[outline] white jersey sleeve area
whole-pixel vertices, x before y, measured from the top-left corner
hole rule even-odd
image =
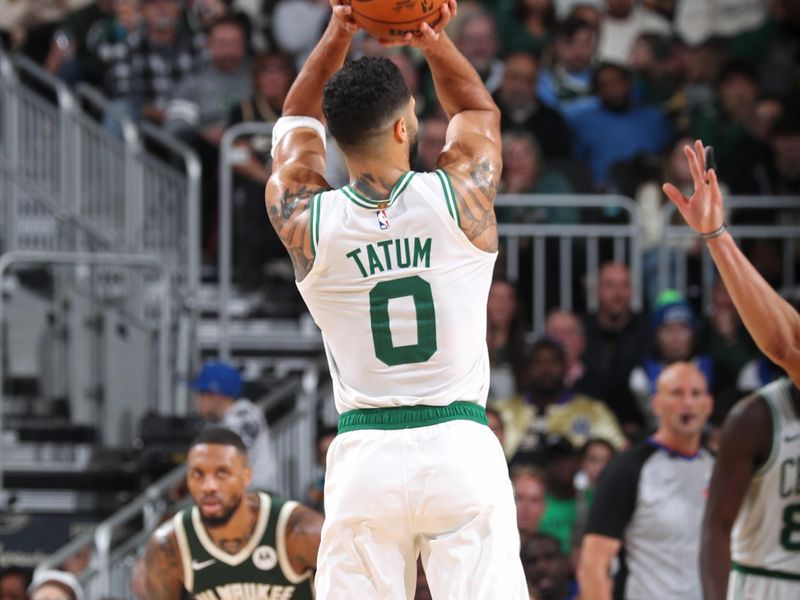
[[[395,186],[390,197],[380,201],[366,199],[350,186],[317,195],[311,205],[311,233],[316,256],[312,271],[297,285],[317,325],[321,328],[333,382],[337,410],[415,405],[446,405],[456,401],[471,401],[485,406],[489,381],[489,362],[486,341],[486,305],[496,254],[478,250],[459,228],[460,217],[447,173],[440,171],[432,173],[406,173]]]

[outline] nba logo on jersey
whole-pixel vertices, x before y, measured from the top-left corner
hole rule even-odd
[[[376,212],[376,213],[380,230],[384,231],[389,229],[390,225],[389,224],[388,216],[386,214],[385,210],[380,210]]]

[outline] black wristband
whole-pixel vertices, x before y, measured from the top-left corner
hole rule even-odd
[[[727,230],[727,225],[724,221],[723,224],[717,229],[711,232],[705,233],[701,233],[700,236],[704,241],[706,241],[717,238],[724,234]]]

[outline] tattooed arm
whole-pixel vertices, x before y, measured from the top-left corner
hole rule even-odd
[[[172,522],[168,520],[151,535],[146,548],[144,558],[146,587],[148,600],[178,600],[182,597],[183,573],[177,541]]]
[[[286,546],[291,565],[294,571],[299,574],[316,567],[323,518],[321,514],[303,505],[298,505],[291,513],[286,531]]]
[[[330,189],[330,185],[325,181],[325,148],[322,140],[312,128],[297,128],[286,134],[275,149],[272,174],[266,186],[265,197],[267,213],[272,224],[290,254],[298,281],[302,280],[312,268],[314,256],[311,248],[309,230],[309,208],[311,198],[318,192]],[[316,47],[305,63],[288,93],[283,110],[283,116],[308,116],[323,122],[322,105],[323,86],[342,65],[349,49],[353,33],[357,30],[350,17],[351,8],[342,4],[343,0],[331,0],[333,11],[329,25]]]
[[[446,170],[451,176],[461,219],[461,227],[473,244],[483,250],[493,252],[497,250],[497,230],[493,206],[502,168],[500,120],[499,110],[474,69],[444,33],[439,34],[428,28],[422,28],[423,35],[413,44],[421,48],[431,69],[438,99],[450,119],[445,147],[436,165]],[[451,13],[455,14],[456,4],[451,1],[448,5]]]

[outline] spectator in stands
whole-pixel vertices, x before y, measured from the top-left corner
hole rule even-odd
[[[596,99],[592,97],[592,65],[597,47],[597,31],[591,24],[576,17],[570,17],[561,23],[556,30],[553,48],[553,65],[541,71],[538,81],[538,99],[568,117],[572,112],[597,104]]]
[[[663,113],[654,107],[636,106],[633,101],[631,91],[631,73],[624,67],[605,62],[597,68],[593,78],[593,86],[600,100],[600,106],[588,107],[574,115],[571,119],[575,145],[575,156],[587,162],[591,168],[596,186],[601,189],[605,187],[610,167],[616,162],[627,160],[643,153],[657,154],[665,149],[672,136],[670,127]],[[613,138],[614,144],[608,143]]]
[[[616,415],[626,432],[631,432],[643,423],[641,414],[628,388],[630,372],[640,361],[644,350],[649,347],[650,337],[647,321],[640,315],[633,313],[631,305],[633,294],[629,269],[624,264],[611,262],[602,266],[597,277],[597,314],[587,316],[585,323],[587,346],[584,358],[586,373],[581,389],[590,395],[604,401]]]
[[[228,16],[214,22],[208,33],[208,47],[211,57],[211,64],[203,70],[185,78],[175,90],[166,112],[166,128],[194,147],[202,161],[203,191],[202,221],[203,227],[202,238],[208,255],[213,257],[217,210],[216,202],[218,154],[218,147],[231,111],[243,100],[251,96],[251,78],[245,55],[246,36],[244,27],[238,17]]]
[[[311,50],[316,44],[329,18],[330,12],[330,4],[328,0],[277,0],[270,22],[272,35],[279,49],[293,56],[296,68],[301,67]]]
[[[609,578],[612,562],[624,546],[624,568],[618,569],[613,591],[614,598],[702,598],[699,570],[700,527],[714,458],[701,445],[702,432],[713,406],[702,372],[689,363],[676,363],[664,369],[652,405],[661,422],[654,436],[614,458],[600,477],[583,543],[578,576],[583,600],[606,600],[612,598],[612,583]]]
[[[491,430],[497,437],[501,447],[505,447],[505,438],[504,427],[501,415],[491,407],[487,407],[486,412],[488,425]]]
[[[777,120],[772,127],[768,138],[771,151],[771,160],[763,162],[756,167],[755,176],[757,187],[757,193],[767,195],[800,196],[800,115],[794,106],[794,113],[785,115]],[[774,224],[800,224],[800,212],[796,207],[794,210],[780,211],[774,211],[775,217]]]
[[[137,29],[141,19],[140,0],[98,0],[82,8],[67,15],[63,23],[54,34],[44,66],[50,72],[56,74],[70,85],[82,81],[101,88],[103,82],[103,64],[97,51],[102,44],[109,44],[123,40],[128,33]]]
[[[695,139],[703,139],[704,143],[714,147],[720,178],[728,182],[733,193],[757,193],[753,174],[753,165],[758,163],[763,156],[765,149],[757,143],[751,132],[756,129],[755,109],[758,96],[757,74],[753,67],[743,62],[730,62],[722,68],[716,83],[716,101],[702,106],[692,115],[690,130]]]
[[[631,392],[637,400],[647,426],[652,430],[658,425],[656,415],[652,410],[650,400],[655,392],[658,380],[661,374],[668,365],[681,362],[690,362],[703,374],[706,384],[710,389],[714,381],[714,366],[712,358],[706,354],[695,354],[695,329],[696,325],[693,310],[686,300],[676,290],[664,290],[657,298],[652,307],[651,316],[651,330],[655,339],[655,347],[652,355],[646,357],[641,364],[632,370],[630,377]]]
[[[670,24],[666,18],[640,3],[629,0],[607,0],[606,11],[600,26],[600,41],[598,53],[599,60],[624,65],[628,65],[632,49],[637,38],[644,33],[653,33],[665,36],[672,34]]]
[[[573,446],[580,446],[592,437],[604,438],[620,449],[624,443],[624,437],[613,414],[602,402],[565,388],[564,383],[566,368],[564,352],[558,344],[548,339],[540,339],[532,346],[527,363],[521,372],[522,385],[520,394],[510,399],[498,402],[493,406],[503,416],[507,455],[514,457],[517,453],[527,454],[538,451],[543,441],[543,434],[558,434],[566,438]]]
[[[559,541],[563,553],[569,555],[573,544],[578,523],[578,507],[577,492],[574,482],[579,469],[578,455],[574,446],[563,435],[551,434],[545,437],[540,451],[534,455],[534,459],[542,464],[547,478],[547,490],[545,508],[539,527],[539,532],[552,535]]]
[[[524,569],[530,592],[535,600],[573,600],[577,598],[577,590],[575,584],[570,577],[570,566],[568,558],[561,551],[559,541],[551,535],[536,532],[522,547],[521,555]]]
[[[545,510],[545,503],[547,488],[546,477],[543,472],[536,468],[528,465],[517,465],[512,468],[510,475],[514,491],[517,514],[517,524],[523,544],[538,531],[540,522]]]
[[[499,29],[501,33],[503,54],[508,55],[515,52],[541,52],[549,45],[556,21],[553,0],[515,0],[512,5],[496,11]]]
[[[491,13],[481,9],[477,9],[465,13],[456,24],[457,28],[454,34],[454,41],[459,50],[476,70],[490,93],[494,93],[499,87],[501,83],[504,69],[503,61],[498,57],[499,45],[497,27]]]
[[[68,14],[86,6],[92,0],[0,0],[0,43],[14,51],[20,51],[39,64],[44,63],[49,51],[56,32]]]
[[[27,590],[31,582],[31,574],[28,570],[16,567],[8,567],[0,572],[0,600],[28,600]]]
[[[718,278],[713,285],[708,315],[701,321],[696,336],[698,353],[710,355],[714,366],[715,384],[712,388],[716,396],[720,393],[735,389],[737,378],[742,369],[748,362],[756,357],[757,351],[755,345],[744,327],[722,279]],[[720,422],[724,414],[717,420]]]
[[[487,343],[489,351],[491,370],[489,398],[494,399],[508,398],[513,395],[516,385],[516,373],[522,360],[524,345],[524,335],[527,328],[523,325],[524,317],[520,309],[516,287],[509,281],[496,278],[490,287],[487,304]]]
[[[207,362],[190,386],[195,393],[195,404],[198,415],[212,425],[221,426],[234,432],[241,437],[248,449],[248,461],[253,471],[252,488],[273,492],[277,490],[278,476],[275,452],[269,429],[262,411],[252,401],[241,397],[243,385],[239,371],[231,365],[221,362]]]
[[[511,131],[521,131],[532,135],[537,141],[545,159],[571,157],[571,140],[569,128],[560,113],[539,101],[537,95],[537,84],[539,68],[539,58],[528,52],[518,52],[506,58],[506,66],[499,90],[495,95],[495,99],[501,111],[501,128],[504,133]]]
[[[579,452],[580,468],[580,472],[585,474],[587,482],[587,488],[589,495],[593,495],[595,489],[600,476],[609,462],[616,455],[616,449],[607,440],[599,438],[592,438],[583,445]]]
[[[30,596],[30,600],[84,600],[85,596],[81,587],[74,575],[62,571],[52,570],[42,570],[34,573],[33,580],[28,590]]]
[[[264,200],[264,187],[271,171],[271,135],[265,134],[239,138],[237,145],[243,153],[243,158],[234,167],[235,176],[234,183],[234,263],[236,271],[236,279],[246,291],[258,289],[265,284],[264,269],[267,262],[288,263],[284,247],[272,228],[263,229],[267,218]],[[281,114],[284,100],[295,77],[293,62],[287,54],[273,52],[255,57],[252,66],[252,82],[254,95],[240,103],[231,113],[228,119],[228,125],[233,126],[240,123],[274,123]]]
[[[106,33],[108,39],[99,45],[97,52],[104,63],[104,88],[107,95],[116,101],[116,105],[134,119],[143,117],[158,123],[163,121],[168,103],[177,85],[185,78],[201,69],[205,62],[204,37],[181,30],[182,9],[179,0],[142,0],[142,25],[128,34],[115,29]]]
[[[545,325],[545,335],[559,344],[563,348],[566,360],[566,371],[564,384],[567,389],[575,388],[579,381],[583,378],[586,369],[582,359],[586,348],[586,339],[584,325],[577,315],[570,311],[561,309],[556,309],[549,314]]]
[[[174,132],[196,132],[202,140],[214,146],[218,144],[230,113],[240,102],[251,95],[252,82],[246,59],[246,39],[244,27],[237,18],[228,16],[214,22],[208,33],[208,46],[211,62],[208,67],[183,79],[175,91],[174,96],[167,108],[167,127]],[[169,2],[175,0],[149,0],[160,2]]]
[[[535,138],[529,133],[524,131],[513,130],[503,135],[503,153],[504,169],[501,184],[502,192],[508,194],[566,194],[573,193],[574,189],[567,178],[557,171],[545,169],[540,147]],[[532,223],[576,223],[579,217],[577,209],[570,207],[536,207],[531,209],[498,209],[498,220],[504,221]]]
[[[446,133],[448,122],[444,117],[438,116],[429,116],[421,121],[419,133],[419,146],[417,163],[415,169],[422,172],[429,172],[434,171],[437,167],[437,162],[446,141]]]

